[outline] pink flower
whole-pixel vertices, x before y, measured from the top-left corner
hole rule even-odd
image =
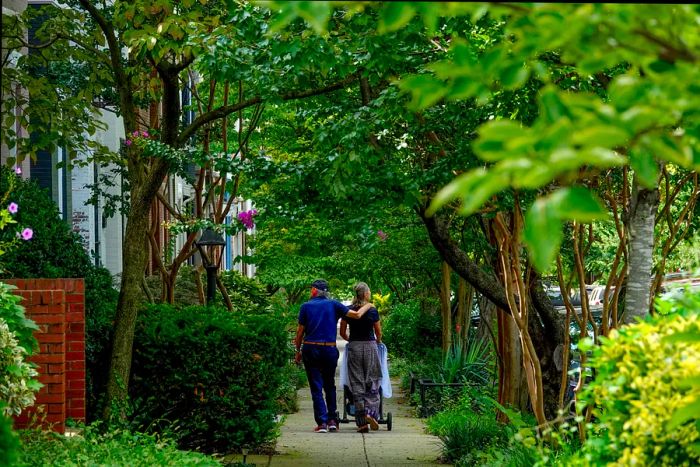
[[[142,131],[142,134],[141,132],[142,137],[147,138],[149,137],[149,133],[146,131]]]
[[[21,175],[22,174],[22,170],[21,167],[17,166],[15,169],[15,173],[18,175]]]
[[[12,202],[8,205],[7,210],[12,214],[16,214],[18,210],[18,206],[16,203]]]
[[[126,146],[131,146],[132,142],[132,141],[128,139],[128,140],[125,141]]]
[[[137,137],[139,136],[139,131],[137,130],[133,132],[132,131],[132,136]]]
[[[378,230],[377,233],[378,237],[383,241],[384,241],[387,239],[388,235],[384,232],[382,230]]]
[[[240,212],[237,217],[240,222],[248,229],[252,229],[255,225],[253,219],[254,216],[257,215],[257,210],[253,209],[254,210]]]
[[[33,230],[30,228],[25,228],[24,230],[23,228],[21,235],[24,240],[30,240],[33,236]]]

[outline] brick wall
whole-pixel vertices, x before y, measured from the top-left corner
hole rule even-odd
[[[51,426],[55,431],[64,432],[66,418],[72,418],[78,421],[85,421],[85,352],[84,279],[13,279],[3,281],[17,287],[15,293],[24,299],[21,304],[25,307],[27,317],[35,321],[40,329],[34,334],[39,343],[39,350],[29,359],[38,365],[39,381],[44,385],[37,395],[35,406],[24,411],[16,420],[16,427],[24,427],[39,412],[38,419],[45,426]]]

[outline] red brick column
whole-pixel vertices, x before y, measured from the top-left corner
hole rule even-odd
[[[40,329],[34,334],[39,343],[39,350],[29,359],[38,365],[39,381],[44,385],[38,393],[34,406],[26,410],[16,420],[16,427],[25,427],[34,417],[45,426],[51,426],[55,431],[64,432],[66,418],[70,417],[78,421],[85,421],[84,290],[84,279],[15,279],[3,281],[17,287],[15,293],[24,299],[21,303],[25,308],[27,317],[35,321]]]

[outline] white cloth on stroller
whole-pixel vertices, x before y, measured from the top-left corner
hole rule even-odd
[[[382,376],[381,380],[382,396],[385,398],[392,398],[392,391],[391,382],[389,377],[388,364],[388,350],[385,344],[381,343],[377,345],[380,363],[381,363]],[[349,386],[348,377],[348,367],[346,355],[348,350],[344,350],[341,357],[342,360],[340,364],[340,387]]]

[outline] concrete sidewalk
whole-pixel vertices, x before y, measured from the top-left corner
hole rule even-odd
[[[300,409],[297,413],[288,415],[281,430],[281,435],[277,442],[275,456],[247,456],[247,462],[261,467],[266,466],[278,467],[297,466],[352,466],[378,467],[383,466],[427,466],[442,465],[437,460],[441,452],[439,439],[425,433],[423,422],[413,416],[412,410],[399,390],[398,380],[391,385],[395,396],[384,400],[384,415],[391,411],[393,419],[392,431],[387,431],[387,425],[380,425],[380,430],[364,434],[356,433],[354,419],[349,423],[341,423],[339,432],[334,433],[318,434],[313,432],[314,423],[311,397],[307,387],[298,391]],[[342,416],[343,388],[338,387],[338,409]],[[226,462],[242,461],[242,455],[226,456]],[[338,341],[339,350],[343,353],[345,341]]]

